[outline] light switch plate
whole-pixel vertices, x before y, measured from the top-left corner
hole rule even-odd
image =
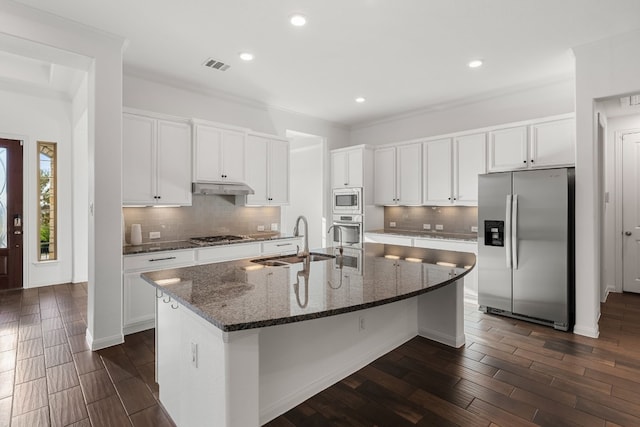
[[[438,231],[442,231],[443,229],[443,225],[439,224],[437,224],[436,223],[435,228]]]
[[[389,225],[391,227],[396,227],[396,222],[390,222]]]
[[[257,227],[257,231],[263,231],[265,230],[265,226],[263,225],[258,225]]]
[[[471,226],[471,231],[474,232],[478,232],[478,227],[476,226]]]
[[[155,232],[149,232],[149,239],[159,239],[161,237],[161,233],[157,231]]]
[[[423,224],[423,229],[426,230],[431,230],[431,224]]]
[[[271,231],[278,231],[278,223],[272,223],[270,227]]]

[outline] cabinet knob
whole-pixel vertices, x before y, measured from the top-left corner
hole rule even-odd
[[[451,197],[448,197],[448,200],[451,200]]]
[[[534,163],[534,160],[532,159],[529,161],[532,163]]]
[[[526,160],[522,160],[524,161],[522,162],[526,164],[528,162]]]
[[[349,185],[347,184],[349,183],[344,183],[345,186]]]

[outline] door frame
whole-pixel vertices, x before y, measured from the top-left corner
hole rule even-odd
[[[0,138],[22,141],[23,145],[23,202],[22,213],[23,221],[23,264],[22,268],[23,272],[23,284],[22,289],[29,288],[30,279],[29,274],[30,272],[28,267],[31,259],[31,251],[32,247],[31,242],[31,230],[32,226],[31,222],[30,211],[33,202],[29,196],[29,189],[32,182],[29,166],[30,166],[29,157],[32,145],[37,142],[31,140],[28,135],[19,134],[5,133],[0,130]]]
[[[614,245],[615,250],[614,254],[615,272],[615,292],[623,292],[623,223],[623,217],[622,213],[623,209],[622,193],[623,181],[623,140],[624,136],[629,134],[640,133],[640,128],[633,128],[614,132],[615,168],[615,241]]]

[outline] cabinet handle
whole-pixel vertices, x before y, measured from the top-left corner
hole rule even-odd
[[[174,256],[171,257],[159,258],[150,259],[149,262],[154,262],[168,260],[176,259],[176,257]]]
[[[177,309],[179,307],[177,303],[176,302],[174,307],[174,303],[171,303],[171,308],[173,309]]]
[[[290,246],[293,244],[291,243],[285,243],[281,244],[278,244],[275,246],[279,247],[286,246]]]
[[[349,183],[344,183],[345,186],[349,185],[347,184]]]

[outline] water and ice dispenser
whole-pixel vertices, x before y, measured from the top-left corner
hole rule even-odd
[[[504,221],[484,220],[484,226],[485,246],[495,246],[504,247]]]

